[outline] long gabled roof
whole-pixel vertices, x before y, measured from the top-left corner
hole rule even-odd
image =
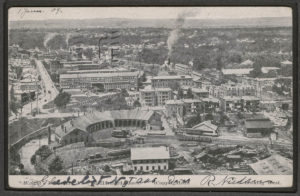
[[[170,159],[170,155],[169,148],[165,146],[161,146],[159,147],[145,147],[135,148],[131,148],[131,160],[157,160],[166,159]]]
[[[273,124],[269,119],[265,118],[263,119],[248,119],[245,121],[245,125],[247,129],[268,129],[273,128]]]
[[[200,129],[204,131],[216,131],[218,127],[218,126],[215,125],[210,122],[212,121],[205,121],[203,122],[198,124],[192,127],[192,129]]]

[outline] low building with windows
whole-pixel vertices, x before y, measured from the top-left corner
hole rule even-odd
[[[55,131],[55,135],[56,141],[62,145],[66,145],[71,143],[82,142],[88,142],[99,139],[104,139],[111,136],[112,130],[117,129],[126,129],[131,130],[135,129],[150,130],[161,130],[162,126],[161,117],[157,112],[152,111],[148,111],[137,109],[132,110],[118,110],[99,112],[94,112],[77,118],[67,122],[57,127]]]
[[[187,94],[187,91],[190,89],[195,99],[196,98],[208,98],[209,96],[209,91],[203,88],[199,88],[187,86],[182,86],[181,89],[182,89],[184,94]]]
[[[136,172],[141,171],[145,172],[158,171],[167,170],[169,169],[169,165],[170,155],[169,147],[163,146],[159,146],[161,147],[147,147],[135,148],[131,148],[131,159],[134,171]]]
[[[204,111],[202,112],[206,113],[210,113],[219,111],[220,107],[220,103],[219,99],[215,98],[208,97],[210,98],[203,98],[202,101],[204,106],[203,109]]]
[[[109,90],[116,89],[128,89],[128,90],[132,88],[136,89],[138,84],[138,82],[139,72],[135,71],[137,72],[126,72],[104,73],[89,73],[67,74],[60,74],[60,87],[63,89],[85,89],[95,87],[100,87],[107,91]]]
[[[197,99],[182,99],[182,100],[184,103],[185,108],[186,112],[187,113],[191,113],[202,112],[203,110],[203,105],[201,100]]]
[[[181,86],[192,86],[193,84],[193,80],[191,76],[187,75],[174,75],[170,76],[157,76],[152,78],[151,80],[151,84],[153,88],[170,88],[175,84],[173,83],[177,83]]]
[[[258,97],[252,96],[240,96],[242,97],[234,96],[226,96],[221,98],[220,99],[221,105],[221,109],[225,112],[235,112],[239,111],[258,112],[260,109],[260,100]]]
[[[238,83],[230,82],[229,82],[225,84],[221,84],[221,85],[218,90],[219,90],[219,97],[230,96],[254,96],[256,95],[256,91],[255,87],[254,87],[250,85]]]
[[[24,79],[22,80],[18,83],[19,87],[20,90],[25,91],[38,91],[39,88],[40,90],[40,82],[36,80],[34,81],[30,79]]]

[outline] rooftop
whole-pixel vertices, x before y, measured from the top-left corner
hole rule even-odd
[[[197,99],[183,99],[182,101],[186,103],[192,103],[201,102],[201,100]]]
[[[202,101],[209,102],[218,102],[219,104],[219,99],[210,97],[208,98],[203,98]]]
[[[161,146],[159,147],[155,147],[131,148],[131,160],[149,160],[166,159],[170,159],[170,155],[169,148],[165,146]]]
[[[187,75],[170,75],[166,76],[157,76],[152,78],[152,80],[160,80],[158,79],[162,80],[166,80],[179,79],[192,79],[192,77]]]
[[[268,73],[270,71],[274,70],[278,70],[281,68],[275,67],[262,67],[261,69],[262,73]]]
[[[252,101],[256,100],[259,100],[259,98],[255,96],[242,96],[242,99],[245,100],[249,101],[254,100]]]
[[[290,65],[292,65],[292,62],[288,60],[281,62],[281,64]]]
[[[247,129],[268,129],[273,128],[273,123],[269,120],[271,119],[265,118],[261,118],[263,119],[248,119],[245,121],[245,125]]]
[[[138,72],[118,72],[116,73],[88,73],[72,74],[60,74],[60,79],[77,78],[81,77],[82,78],[89,78],[96,77],[94,78],[101,77],[110,77],[127,76],[137,76],[138,74]]]
[[[210,122],[212,121],[206,121],[202,122],[192,127],[192,129],[199,129],[207,131],[213,131],[217,130],[218,126],[215,125]]]
[[[181,100],[169,100],[165,101],[166,106],[167,105],[179,104],[183,104],[185,103]]]
[[[252,164],[250,164],[250,167],[259,175],[292,175],[293,173],[293,165],[292,160],[288,159],[277,154],[275,154],[271,156],[265,159],[264,159]]]
[[[242,68],[238,69],[222,69],[222,73],[225,75],[247,75],[251,73],[249,72],[253,70],[253,68],[252,68]]]

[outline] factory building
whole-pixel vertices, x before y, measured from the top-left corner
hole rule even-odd
[[[151,84],[153,88],[171,88],[176,82],[181,86],[192,86],[193,84],[193,80],[191,76],[185,75],[176,75],[172,76],[157,76],[152,78],[151,80]]]
[[[154,171],[168,170],[169,169],[169,165],[170,155],[169,148],[165,146],[162,146],[158,147],[147,147],[135,148],[131,148],[131,159],[134,171],[136,172],[139,171],[147,172]]]
[[[191,65],[179,64],[175,64],[175,67],[174,68],[176,73],[180,74],[178,75],[182,75],[186,74],[191,75],[192,73],[192,67]]]
[[[106,91],[114,89],[126,89],[137,88],[139,72],[119,72],[115,73],[91,73],[69,74],[61,74],[60,77],[60,87],[63,89],[75,89],[82,88],[84,89],[91,88],[95,87],[102,88]]]

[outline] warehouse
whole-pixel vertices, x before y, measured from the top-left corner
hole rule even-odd
[[[86,88],[99,87],[100,89],[100,85],[106,91],[114,89],[126,89],[137,88],[137,84],[138,80],[139,72],[117,72],[113,73],[89,73],[67,74],[60,74],[60,87],[63,89],[71,89]]]
[[[247,137],[264,137],[269,136],[272,131],[273,131],[274,127],[270,119],[266,118],[254,118],[250,119],[246,119],[245,122],[245,133]]]

